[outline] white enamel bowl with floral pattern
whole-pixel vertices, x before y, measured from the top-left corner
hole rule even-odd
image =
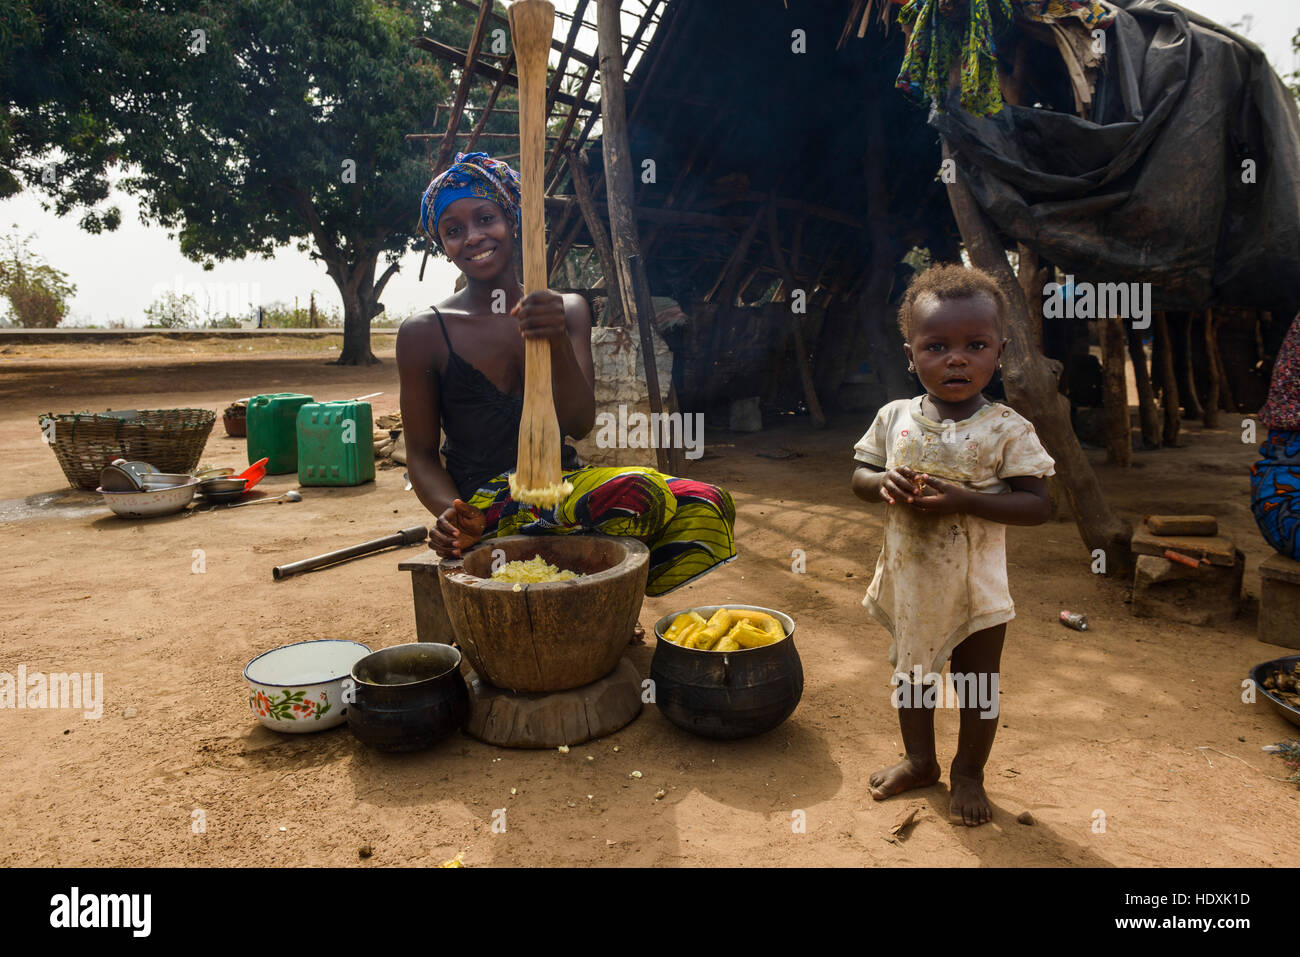
[[[249,686],[249,706],[263,726],[279,732],[304,733],[325,730],[341,724],[346,716],[343,682],[349,679],[352,666],[370,653],[370,648],[358,642],[338,639],[323,639],[299,642],[275,648],[252,659],[243,671]]]

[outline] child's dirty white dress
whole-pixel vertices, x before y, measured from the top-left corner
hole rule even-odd
[[[973,633],[1013,619],[1015,609],[1008,590],[1004,524],[965,514],[931,515],[915,511],[906,502],[885,507],[884,544],[863,605],[893,636],[889,659],[897,671],[912,677],[918,665],[922,675],[939,672],[957,644]],[[869,430],[855,446],[855,460],[885,469],[908,467],[989,495],[1010,492],[1007,478],[1054,475],[1054,461],[1043,448],[1030,422],[1002,403],[989,403],[965,421],[939,423],[922,415],[922,397],[894,401],[881,408]]]

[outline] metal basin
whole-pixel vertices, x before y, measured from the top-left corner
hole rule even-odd
[[[127,491],[121,492],[107,491],[102,488],[96,489],[101,493],[105,503],[118,516],[126,518],[141,518],[154,517],[177,513],[185,509],[193,499],[199,482],[191,477],[186,484],[134,492]]]

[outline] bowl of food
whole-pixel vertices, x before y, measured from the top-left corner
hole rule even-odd
[[[461,653],[453,646],[432,642],[414,642],[383,649],[358,660],[351,669],[352,698],[347,717],[351,730],[363,744],[382,751],[399,752],[427,749],[462,728],[469,717],[470,705],[468,690],[460,671]]]
[[[1250,676],[1256,687],[1263,692],[1265,699],[1282,717],[1293,724],[1300,726],[1300,655],[1293,655],[1261,663],[1253,668]]]
[[[289,733],[307,733],[335,727],[345,719],[348,709],[344,694],[344,682],[349,680],[353,665],[370,653],[369,647],[358,642],[339,639],[318,639],[285,645],[260,654],[249,662],[243,672],[249,687],[249,706],[260,722],[272,730]]]
[[[618,664],[632,636],[642,603],[649,572],[648,547],[635,539],[596,535],[542,536],[515,535],[487,540],[464,553],[463,559],[441,561],[439,580],[445,607],[458,644],[477,675],[494,686],[516,692],[551,692],[580,687],[607,676]]]
[[[734,739],[757,735],[773,729],[787,719],[801,699],[804,681],[801,661],[794,643],[795,621],[782,612],[758,606],[732,603],[688,609],[664,616],[655,623],[656,648],[650,665],[656,704],[670,722],[689,732],[714,739]]]
[[[112,491],[99,487],[96,491],[100,492],[106,505],[118,516],[128,518],[147,518],[177,513],[185,509],[193,499],[198,485],[197,479],[187,476],[188,480],[181,484],[158,487],[148,486],[138,491]]]

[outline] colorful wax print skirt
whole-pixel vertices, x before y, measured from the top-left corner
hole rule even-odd
[[[736,557],[734,535],[735,505],[729,492],[706,483],[667,476],[646,467],[591,467],[563,471],[563,479],[573,484],[573,492],[554,509],[521,504],[510,497],[507,473],[497,477],[472,495],[467,503],[483,511],[488,519],[484,539],[517,534],[567,534],[589,532],[637,538],[648,546],[650,567],[646,595],[660,596]]]

